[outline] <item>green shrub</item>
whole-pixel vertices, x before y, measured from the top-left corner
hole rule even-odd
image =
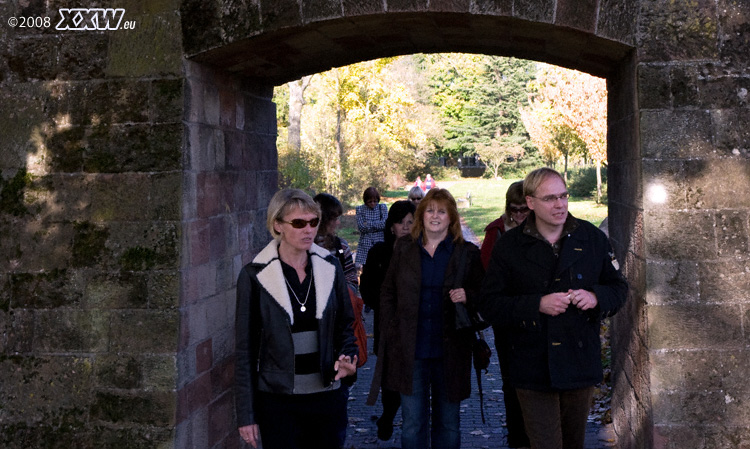
[[[595,198],[597,185],[596,178],[596,167],[582,167],[580,168],[573,168],[568,170],[568,190],[572,196],[579,198]],[[602,196],[606,197],[606,184],[607,180],[606,167],[602,167],[601,171],[602,179]]]

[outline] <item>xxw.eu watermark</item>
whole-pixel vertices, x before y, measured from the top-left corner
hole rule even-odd
[[[28,28],[49,28],[54,22],[56,30],[67,31],[95,31],[129,29],[134,29],[137,21],[131,20],[124,20],[125,9],[121,8],[62,8],[58,10],[60,18],[54,18],[43,16],[30,16],[10,17],[7,22],[11,27]]]

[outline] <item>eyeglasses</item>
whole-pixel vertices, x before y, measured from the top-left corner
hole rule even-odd
[[[567,192],[566,192],[559,195],[548,195],[540,198],[540,197],[533,196],[533,198],[539,199],[540,200],[546,203],[550,203],[553,202],[557,200],[567,201],[570,196],[571,195]]]
[[[306,228],[304,227],[309,224],[313,228],[317,227],[320,223],[320,219],[316,217],[310,220],[296,219],[286,222],[288,221],[279,220],[280,222],[290,224],[293,228],[298,229]]]
[[[511,206],[508,208],[511,213],[525,213],[529,211],[529,208],[525,206],[521,207],[517,207]]]

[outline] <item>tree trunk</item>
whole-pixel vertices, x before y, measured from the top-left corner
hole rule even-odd
[[[305,104],[304,97],[304,92],[311,82],[312,75],[310,75],[289,83],[289,116],[288,139],[288,145],[289,149],[299,155],[301,150],[301,118],[303,105]]]
[[[602,161],[597,159],[595,162],[596,169],[597,185],[597,193],[596,200],[597,204],[601,203],[602,193],[602,186],[601,167],[601,163]]]

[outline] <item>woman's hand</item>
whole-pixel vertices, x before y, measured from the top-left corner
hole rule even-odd
[[[452,302],[455,303],[466,303],[467,300],[465,291],[462,287],[457,289],[453,289],[449,291],[449,295]]]
[[[334,380],[338,380],[344,377],[352,375],[356,373],[357,366],[356,366],[358,358],[356,355],[352,358],[348,356],[344,355],[340,355],[339,359],[334,363],[334,369],[337,373]]]
[[[257,448],[260,441],[259,432],[259,426],[256,424],[244,426],[239,428],[239,432],[241,437],[246,443],[250,444],[253,448]]]

